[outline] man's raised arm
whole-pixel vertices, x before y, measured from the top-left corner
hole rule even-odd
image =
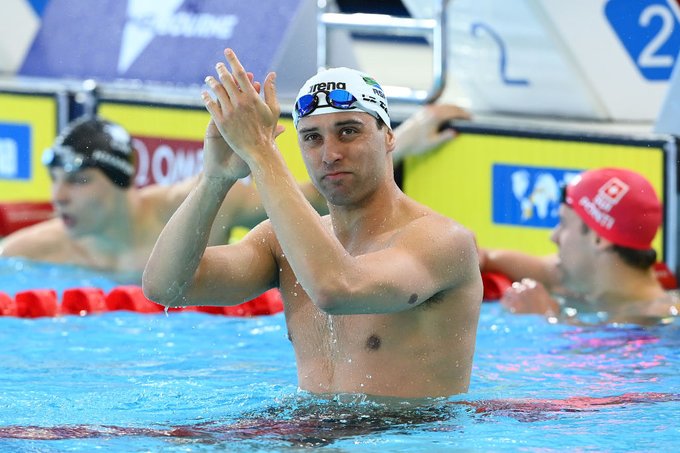
[[[143,287],[145,295],[150,299],[167,306],[182,305],[185,292],[192,281],[208,243],[211,228],[226,194],[239,178],[246,176],[249,171],[244,162],[228,148],[211,120],[206,133],[204,149],[205,153],[205,168],[195,187],[173,215],[161,233],[147,263],[143,276]]]

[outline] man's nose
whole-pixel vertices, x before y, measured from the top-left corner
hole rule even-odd
[[[68,203],[70,199],[70,190],[68,187],[68,185],[62,182],[53,182],[52,187],[52,196],[54,204],[63,205]]]
[[[322,152],[322,159],[324,164],[331,164],[338,161],[342,158],[341,145],[334,140],[326,140],[324,144]]]
[[[552,229],[550,236],[550,240],[556,244],[559,245],[559,237],[558,233],[561,226],[559,223]]]

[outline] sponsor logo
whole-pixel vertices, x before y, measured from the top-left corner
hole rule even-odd
[[[337,89],[341,89],[346,90],[346,82],[323,82],[312,85],[308,93],[314,93],[324,91],[329,92]]]
[[[369,102],[374,104],[378,104],[381,108],[387,112],[387,106],[385,102],[374,97],[369,95],[363,94],[362,95],[362,101]]]
[[[131,175],[134,173],[134,169],[133,165],[121,158],[113,155],[105,151],[95,150],[92,154],[92,159],[102,165],[112,167],[122,172],[126,175]]]
[[[135,179],[135,185],[141,187],[151,184],[169,185],[200,173],[203,167],[203,143],[200,141],[184,140],[162,139],[154,137],[142,137],[138,136],[133,138],[133,146],[137,154],[137,173]]]
[[[383,90],[382,89],[376,80],[371,77],[367,76],[362,76],[362,78],[366,84],[370,85],[371,86],[376,87],[381,90]]]
[[[492,169],[492,215],[494,223],[521,226],[545,228],[553,228],[559,221],[558,209],[561,202],[561,188],[582,171],[578,169],[568,169],[545,167],[536,167],[495,164]]]
[[[31,130],[29,125],[5,124],[0,123],[0,179],[31,180]]]
[[[125,73],[134,63],[155,37],[174,37],[229,40],[238,22],[238,17],[234,15],[219,15],[178,10],[183,4],[185,0],[128,0],[127,11],[127,20],[124,26],[117,68],[119,73]]]
[[[582,197],[578,202],[588,214],[592,218],[605,229],[611,229],[614,225],[615,219],[608,214],[623,198],[629,190],[629,186],[618,178],[614,177],[609,180],[599,188],[595,197],[592,201],[587,197]]]
[[[616,205],[617,205],[629,190],[629,186],[618,178],[614,177],[606,183],[598,190],[598,194],[594,202],[602,209],[608,212]]]
[[[589,198],[584,196],[579,201],[579,205],[583,207],[590,217],[594,219],[598,224],[607,229],[611,229],[615,222],[615,219],[605,212],[601,211],[598,207],[595,202],[591,201]]]

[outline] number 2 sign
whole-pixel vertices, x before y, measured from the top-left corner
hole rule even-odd
[[[680,48],[680,25],[673,10],[666,0],[609,0],[605,7],[605,16],[636,66],[644,78],[651,81],[664,81],[669,79],[673,67]]]

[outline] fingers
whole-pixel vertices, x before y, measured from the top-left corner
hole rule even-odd
[[[432,106],[432,113],[437,117],[442,120],[449,120],[462,119],[467,120],[471,119],[470,113],[463,109],[455,105],[451,104],[438,104]]]
[[[241,92],[246,92],[253,89],[251,82],[248,77],[248,74],[231,48],[226,48],[224,54],[226,59],[231,69],[232,82],[233,82],[239,87]],[[229,87],[226,88],[229,92]]]
[[[285,126],[281,125],[282,124],[277,124],[275,128],[274,135],[275,138],[282,134],[285,130]]]
[[[270,109],[275,118],[278,118],[280,114],[280,107],[277,99],[275,82],[276,78],[276,73],[270,72],[267,76],[265,80],[264,87],[264,96],[265,102]]]
[[[228,102],[236,98],[241,90],[237,82],[232,75],[227,69],[223,62],[219,62],[216,66],[216,71],[217,71],[220,82],[228,97]]]
[[[229,107],[229,96],[221,82],[211,76],[207,76],[205,79],[206,84],[214,94],[216,99],[212,99],[207,92],[203,92],[201,95],[207,109],[209,103],[212,101],[211,105],[215,113],[222,112],[222,107]]]
[[[212,119],[221,115],[221,110],[220,106],[210,95],[207,91],[201,91],[201,97],[205,106],[207,110],[210,114]]]
[[[457,134],[455,130],[450,128],[446,128],[437,134],[435,139],[433,141],[433,146],[438,146],[444,143],[453,139]]]
[[[261,90],[261,86],[260,82],[254,80],[254,75],[251,71],[247,73],[248,79],[255,90],[258,94],[259,94]]]

